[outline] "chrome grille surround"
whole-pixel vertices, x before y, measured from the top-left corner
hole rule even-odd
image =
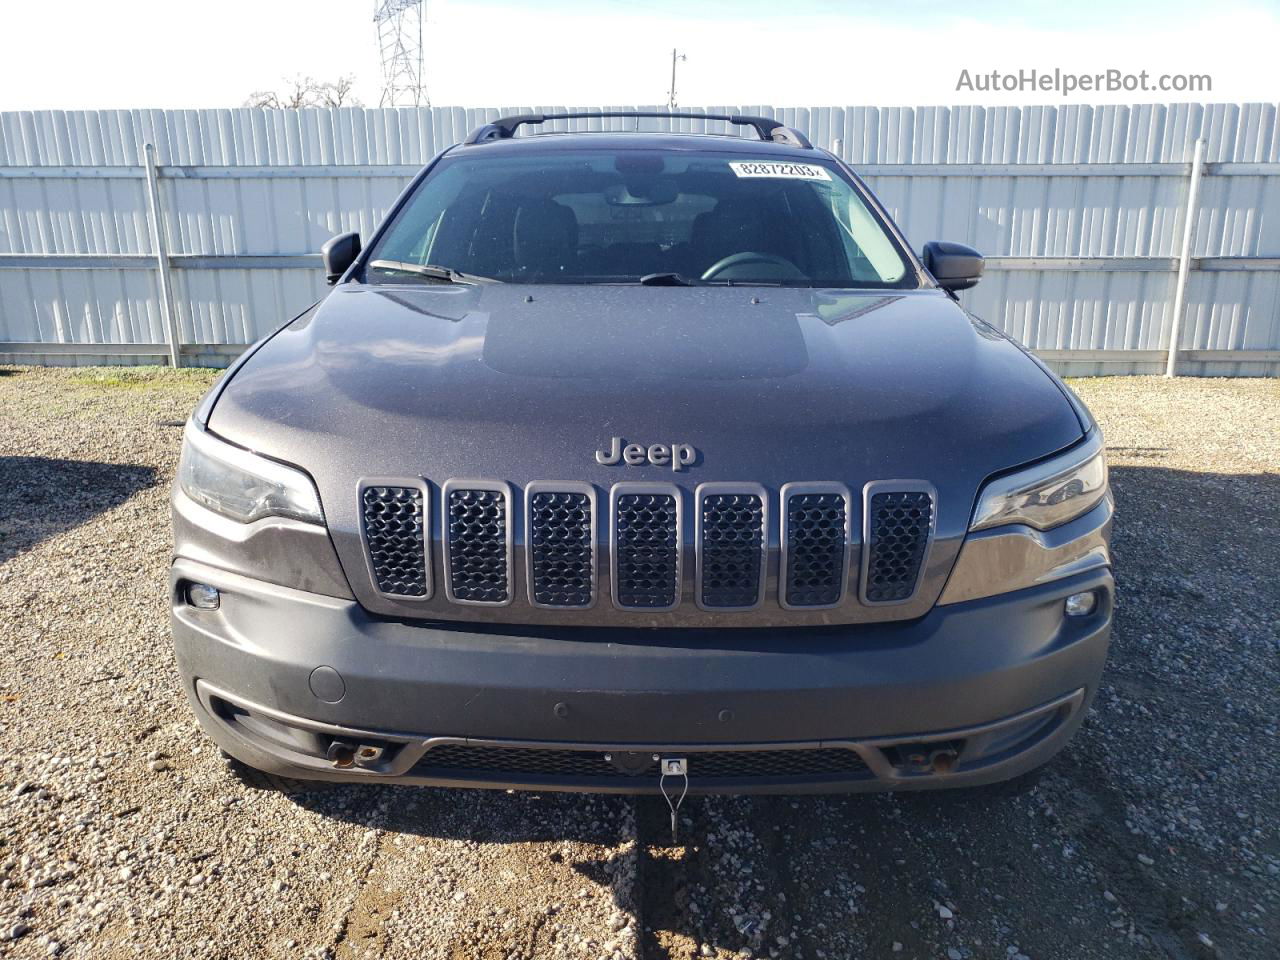
[[[781,558],[778,582],[778,601],[781,607],[790,610],[811,610],[838,607],[845,601],[848,591],[853,539],[853,503],[849,488],[843,484],[834,482],[798,482],[785,484],[780,491],[780,511],[781,523],[780,542]],[[836,516],[818,518],[824,528],[816,532],[808,529],[810,518],[797,516],[804,507],[825,513],[836,512]],[[835,529],[841,533],[842,544],[834,545],[830,542]],[[817,602],[801,602],[806,594]],[[791,504],[794,498],[804,498],[801,503]],[[839,507],[843,507],[843,519],[838,516]],[[832,569],[829,573],[823,571],[828,566]]]
[[[885,480],[868,483],[863,490],[862,556],[859,596],[861,603],[872,606],[885,606],[906,603],[913,598],[925,573],[935,534],[937,509],[937,492],[931,484],[918,480]]]
[[[770,526],[769,495],[762,485],[750,483],[716,482],[699,484],[695,492],[695,599],[699,608],[713,612],[730,612],[756,609],[763,603],[766,584]],[[721,596],[748,601],[744,603],[716,603],[718,590]],[[759,515],[758,523],[743,524],[743,512]],[[708,579],[720,580],[722,584],[707,591]],[[732,587],[723,586],[725,576],[738,582]],[[737,516],[725,517],[726,511]]]
[[[620,610],[661,611],[674,609],[680,604],[683,580],[683,498],[681,489],[674,484],[658,483],[622,482],[614,485],[610,492],[610,580],[612,603]],[[666,604],[653,602],[627,603],[626,598],[644,598],[647,593],[653,601],[670,597]]]
[[[595,488],[587,483],[540,481],[528,484],[525,489],[525,530],[527,595],[530,605],[547,609],[589,609],[595,605],[598,593],[598,503]],[[581,510],[584,506],[586,513],[585,525],[575,518],[567,524],[563,518],[541,516],[548,510]],[[581,602],[553,602],[555,597],[577,599]]]
[[[375,590],[383,596],[396,600],[423,601],[431,599],[434,586],[430,553],[432,496],[429,486],[420,478],[367,478],[358,485],[360,516],[359,531],[369,574]],[[420,583],[421,590],[412,590],[415,579]]]
[[[504,482],[478,479],[450,479],[442,485],[442,529],[445,593],[450,602],[469,605],[502,606],[510,604],[513,598],[512,565],[512,498],[509,485]]]

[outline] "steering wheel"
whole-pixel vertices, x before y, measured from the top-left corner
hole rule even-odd
[[[803,279],[805,275],[790,261],[782,257],[771,254],[754,251],[745,251],[726,256],[717,261],[704,271],[700,279],[706,281],[713,280],[720,274],[735,267],[746,266],[769,265],[782,268],[783,277],[746,277],[742,279]]]

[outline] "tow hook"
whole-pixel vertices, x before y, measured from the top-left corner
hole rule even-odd
[[[899,755],[902,759],[902,763],[909,772],[921,774],[925,773],[948,774],[954,771],[958,759],[959,751],[953,743],[945,742],[940,744],[936,742],[905,745],[899,748]]]
[[[377,762],[382,756],[384,752],[384,747],[368,744],[361,744],[356,751],[355,757],[356,763],[362,766],[368,766]]]
[[[362,744],[356,745],[345,741],[335,740],[330,744],[325,757],[335,768],[346,769],[356,765],[363,766],[370,766],[377,763],[384,754],[384,748],[375,744]]]
[[[326,754],[326,759],[331,762],[334,767],[342,769],[349,768],[355,763],[357,752],[356,745],[343,741],[335,740],[330,745]]]
[[[950,773],[954,769],[958,754],[954,749],[948,747],[932,751],[929,755],[929,763],[934,772],[942,774]]]
[[[672,837],[672,845],[678,844],[678,812],[688,792],[689,784],[686,758],[659,757],[660,767],[659,789],[670,810]],[[680,778],[683,784],[681,791],[677,796],[674,792],[668,793],[667,777]]]

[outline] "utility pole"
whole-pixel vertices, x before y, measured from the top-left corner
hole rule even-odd
[[[671,75],[671,84],[669,92],[668,105],[669,110],[673,110],[677,107],[676,86],[676,77],[677,61],[687,61],[687,56],[683,54],[678,54],[677,49],[673,48],[672,52]]]

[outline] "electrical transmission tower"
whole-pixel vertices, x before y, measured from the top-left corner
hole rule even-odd
[[[383,88],[379,106],[429,106],[424,73],[423,27],[425,18],[425,0],[375,0],[374,21],[377,31],[383,78]]]

